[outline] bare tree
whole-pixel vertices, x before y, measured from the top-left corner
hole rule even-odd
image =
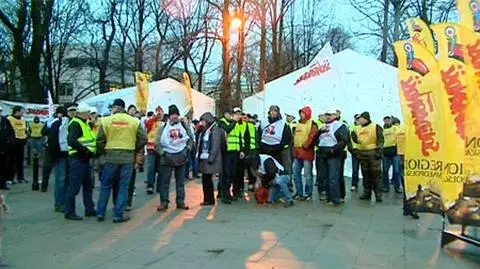
[[[65,56],[71,44],[71,42],[77,39],[81,39],[80,35],[82,34],[86,24],[87,0],[72,1],[62,0],[57,0],[53,13],[52,21],[47,34],[45,60],[45,65],[47,73],[47,90],[54,91],[52,95],[57,102],[58,100],[61,79],[65,72]]]
[[[118,4],[118,9],[115,15],[115,19],[116,23],[119,33],[115,37],[115,44],[119,47],[120,51],[120,59],[119,63],[120,75],[120,80],[122,88],[126,86],[126,69],[133,70],[133,68],[128,65],[129,54],[127,48],[127,43],[133,23],[132,15],[133,11],[132,2],[131,0],[121,0]]]
[[[116,32],[117,31],[115,17],[117,5],[117,0],[103,0],[101,3],[105,11],[97,15],[92,13],[91,20],[92,24],[95,28],[90,32],[91,46],[86,52],[95,62],[99,75],[99,85],[100,93],[104,93],[109,91],[109,86],[107,82],[107,74],[110,63],[110,53]]]
[[[340,26],[336,26],[328,30],[326,34],[326,42],[328,42],[331,44],[333,52],[336,53],[342,51],[342,50],[352,48],[351,36],[344,28]]]
[[[13,13],[7,13],[4,9],[0,9],[0,20],[4,26],[8,29],[13,41],[13,56],[16,66],[20,72],[22,83],[22,89],[29,101],[44,102],[44,94],[40,76],[40,71],[42,55],[47,31],[51,20],[54,2],[54,0],[37,0],[35,1],[18,1]]]

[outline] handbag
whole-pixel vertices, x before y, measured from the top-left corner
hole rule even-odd
[[[161,164],[165,166],[173,167],[177,167],[182,166],[186,164],[188,159],[188,150],[189,149],[185,148],[180,152],[176,153],[172,153],[164,152],[164,154],[161,158]]]

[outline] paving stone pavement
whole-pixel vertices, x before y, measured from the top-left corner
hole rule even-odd
[[[5,233],[3,242],[4,258],[11,268],[26,269],[130,269],[175,268],[187,269],[212,268],[297,269],[372,269],[376,268],[403,269],[437,268],[441,269],[480,268],[480,249],[458,242],[443,249],[438,248],[442,223],[441,216],[422,214],[419,221],[401,215],[401,195],[389,193],[382,204],[367,203],[358,200],[358,193],[349,193],[345,205],[338,208],[329,208],[316,199],[310,202],[297,202],[293,208],[284,209],[280,204],[256,206],[252,196],[247,194],[245,200],[229,205],[220,204],[211,208],[203,208],[199,206],[202,196],[200,179],[187,184],[187,202],[192,208],[188,211],[174,210],[174,203],[166,213],[157,213],[158,196],[147,196],[144,191],[144,174],[138,174],[137,189],[131,221],[123,224],[112,224],[111,211],[104,223],[97,223],[95,219],[89,219],[79,222],[66,221],[61,214],[53,212],[53,189],[51,185],[47,193],[32,193],[29,185],[15,185],[7,195],[12,211],[4,221]],[[77,213],[84,214],[80,194],[77,201]],[[98,185],[94,195],[96,201],[98,194]]]

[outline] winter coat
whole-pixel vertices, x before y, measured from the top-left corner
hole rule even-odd
[[[315,156],[315,151],[314,149],[318,134],[318,127],[317,125],[313,120],[312,124],[307,140],[302,147],[294,147],[293,150],[293,157],[296,159],[302,160],[313,161]],[[300,110],[306,114],[307,118],[305,121],[301,121],[298,123],[302,123],[302,124],[311,119],[312,112],[310,108],[308,107],[304,107],[304,108]],[[295,131],[296,129],[294,127],[294,131],[293,135],[295,136]]]
[[[199,169],[200,173],[205,174],[214,174],[221,173],[222,169],[222,143],[226,142],[225,135],[225,131],[215,124],[212,128],[210,133],[209,150],[209,155],[208,159],[204,160],[199,158]],[[204,129],[201,133],[199,137],[198,144],[198,157],[203,152],[201,150],[206,129]],[[214,120],[212,116],[212,123]],[[208,119],[207,122],[211,122]]]

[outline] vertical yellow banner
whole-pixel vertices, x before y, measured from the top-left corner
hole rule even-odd
[[[191,83],[190,78],[187,72],[183,72],[184,83],[186,88],[187,98],[188,105],[190,106],[190,110],[193,111],[193,103],[192,94]]]
[[[457,7],[460,17],[460,22],[461,26],[478,33],[480,32],[480,1],[476,0],[457,0]]]
[[[409,18],[407,21],[407,26],[409,33],[411,42],[424,46],[431,53],[435,56],[435,49],[434,42],[431,30],[428,26],[422,19],[418,18]]]
[[[145,73],[139,72],[135,72],[135,81],[137,90],[136,93],[136,105],[138,110],[144,113],[146,113],[147,109],[149,92],[148,82],[149,84],[150,75]]]
[[[445,124],[441,115],[442,105],[439,101],[438,91],[440,78],[436,59],[424,46],[408,41],[399,41],[394,43],[395,50],[398,58],[398,82],[403,116],[405,123],[405,140],[406,144],[405,161],[405,190],[408,204],[417,212],[430,212],[440,214],[444,211],[444,205],[442,200],[443,192],[442,186],[444,165],[442,159],[446,153],[444,132]]]

